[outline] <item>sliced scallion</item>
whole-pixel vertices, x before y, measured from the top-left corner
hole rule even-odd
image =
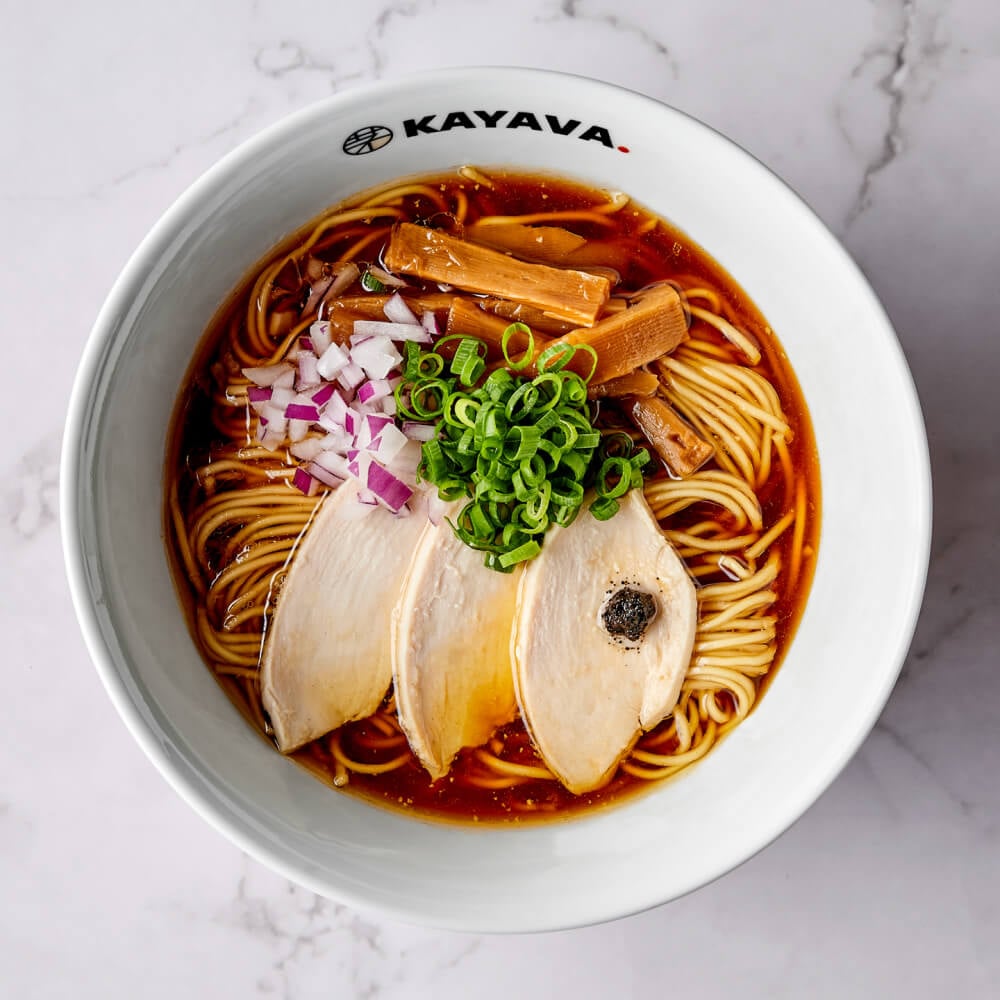
[[[434,423],[435,437],[423,444],[419,473],[446,500],[469,499],[451,526],[462,542],[484,553],[485,565],[505,573],[537,555],[551,525],[569,526],[582,508],[588,487],[598,494],[588,508],[597,519],[610,519],[619,508],[619,497],[642,484],[642,469],[650,458],[645,449],[636,450],[630,437],[622,432],[601,433],[593,424],[586,389],[597,359],[591,347],[562,344],[545,350],[535,359],[535,339],[529,327],[516,322],[505,329],[500,346],[506,366],[486,374],[487,344],[475,338],[454,334],[439,339],[432,350],[423,350],[415,343],[406,343],[402,380],[395,390],[397,410],[404,419]],[[584,377],[567,367],[580,351],[592,357],[591,373]],[[514,337],[527,346],[519,356],[511,351]],[[534,360],[534,375],[525,371]]]

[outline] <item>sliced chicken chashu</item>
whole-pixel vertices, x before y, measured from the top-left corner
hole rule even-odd
[[[399,721],[416,755],[434,780],[444,776],[461,747],[482,745],[497,727],[515,718],[516,710],[510,655],[510,634],[516,605],[520,570],[507,575],[484,567],[483,554],[462,543],[445,520],[438,526],[428,526],[418,546],[393,617],[393,676]],[[454,519],[461,504],[448,512]]]
[[[520,588],[512,645],[517,693],[523,719],[542,758],[565,786],[577,795],[604,785],[642,731],[653,728],[670,713],[677,701],[693,648],[697,611],[695,589],[685,567],[661,531],[639,490],[633,490],[622,500],[620,511],[608,521],[599,521],[583,511],[570,527],[551,529],[540,554],[527,566]]]
[[[391,683],[390,617],[425,520],[416,516],[397,518],[382,507],[361,511],[355,483],[345,483],[325,500],[293,559],[266,634],[261,675],[262,696],[279,748],[287,753],[347,722],[366,717],[377,709]]]

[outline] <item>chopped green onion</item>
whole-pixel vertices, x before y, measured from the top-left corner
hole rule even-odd
[[[440,441],[435,439],[425,443],[422,449],[422,465],[424,469],[423,475],[425,479],[435,482],[444,477],[447,469]]]
[[[530,457],[522,460],[520,464],[519,470],[525,483],[531,488],[537,487],[546,479],[546,467],[544,462],[540,456],[533,455]]]
[[[563,477],[552,480],[552,501],[558,505],[571,506],[578,506],[582,503],[584,495],[584,488],[580,483]]]
[[[496,370],[490,374],[483,386],[483,390],[489,398],[495,402],[499,400],[505,396],[508,388],[514,381],[509,372],[502,368]]]
[[[531,374],[519,374],[534,361],[535,343],[531,329],[517,322],[506,328],[500,346],[507,366],[485,375],[487,344],[464,334],[441,337],[429,351],[412,342],[406,344],[400,384],[394,390],[398,413],[405,419],[433,422],[435,438],[423,444],[419,476],[436,488],[442,500],[468,499],[451,527],[464,543],[484,553],[484,565],[505,573],[538,554],[550,526],[569,526],[582,508],[588,487],[598,494],[588,508],[597,519],[610,519],[619,508],[618,498],[642,484],[643,468],[651,457],[624,432],[602,433],[594,427],[587,395],[587,379],[567,367],[578,350],[597,358],[591,347],[561,343],[542,351]],[[518,335],[527,345],[520,357],[511,356],[511,342]],[[453,345],[447,354],[441,352],[445,344]]]
[[[590,370],[586,377],[578,376],[585,386],[589,383],[596,371],[599,359],[596,351],[593,346],[586,344],[575,344],[576,353],[583,353],[590,356],[592,363]]]
[[[619,458],[607,458],[602,464],[597,474],[596,491],[598,497],[604,499],[615,499],[624,495],[631,487],[631,475],[633,470],[629,459]]]
[[[509,429],[504,437],[503,456],[504,460],[511,463],[533,457],[537,451],[542,434],[535,426],[516,426]]]
[[[562,505],[555,508],[552,515],[552,521],[559,526],[565,527],[571,524],[575,519],[579,511],[579,506],[566,505]]]
[[[534,337],[532,331],[526,324],[516,322],[509,325],[503,333],[501,341],[501,350],[508,365],[513,371],[520,371],[529,365],[534,354]],[[509,355],[509,347],[511,339],[518,332],[528,337],[528,344],[522,357],[516,361]]]
[[[583,403],[587,400],[587,385],[585,381],[573,372],[567,373],[563,383],[563,397],[568,401],[574,405],[579,405]]]
[[[602,436],[599,452],[601,462],[606,458],[619,456],[630,457],[633,447],[633,442],[631,437],[623,431],[613,431]]]
[[[518,546],[499,556],[499,562],[500,566],[506,568],[533,558],[540,552],[541,547],[537,541],[533,540],[529,540]]]
[[[589,511],[597,520],[602,521],[608,520],[618,512],[620,506],[618,500],[608,497],[597,499],[590,504]]]
[[[536,362],[536,369],[541,373],[558,373],[564,368],[576,353],[575,346],[564,342],[558,342],[542,351]]]
[[[524,382],[513,391],[507,400],[505,407],[505,413],[508,420],[513,421],[525,419],[532,412],[538,397],[538,390],[529,382]]]
[[[475,428],[480,405],[479,401],[467,395],[452,393],[447,397],[443,411],[443,418],[447,424],[471,429]]]
[[[554,409],[547,409],[541,415],[535,424],[537,428],[543,435],[558,424],[560,420],[560,415],[558,411]]]
[[[366,291],[376,293],[380,293],[385,291],[385,284],[367,269],[362,275],[360,281],[361,287]]]
[[[569,451],[561,454],[558,467],[565,470],[574,478],[581,481],[586,477],[588,463],[581,453],[576,451]]]
[[[461,383],[468,387],[474,385],[485,371],[485,344],[481,341],[466,337],[460,341],[450,366],[451,373],[457,375]]]

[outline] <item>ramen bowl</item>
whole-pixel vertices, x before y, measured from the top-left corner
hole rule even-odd
[[[860,271],[818,219],[778,178],[728,140],[673,108],[594,80],[519,69],[470,69],[439,72],[357,89],[303,110],[266,130],[223,159],[180,197],[143,241],[110,293],[87,344],[70,406],[63,457],[62,510],[67,569],[81,628],[106,689],[133,735],[175,789],[240,848],[299,884],[346,904],[414,922],[470,931],[534,931],[598,922],[649,908],[696,889],[749,858],[793,823],[827,787],[864,739],[889,695],[908,646],[922,595],[929,548],[930,488],[925,436],[913,385],[891,326]],[[188,629],[168,566],[163,535],[164,453],[172,408],[204,329],[226,296],[269,248],[331,204],[394,178],[440,171],[467,163],[555,173],[628,194],[690,235],[742,285],[776,331],[798,377],[815,429],[823,496],[822,527],[812,592],[785,660],[753,713],[701,762],[645,794],[596,812],[531,826],[444,824],[381,808],[331,789],[275,752],[245,721],[206,669]]]

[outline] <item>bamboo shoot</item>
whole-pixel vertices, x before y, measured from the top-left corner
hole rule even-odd
[[[706,442],[660,397],[654,396],[646,398],[627,397],[624,401],[626,411],[670,470],[678,476],[683,477],[693,474],[714,452],[714,448]]]
[[[604,382],[590,385],[588,394],[590,398],[619,398],[627,396],[646,397],[655,394],[659,385],[659,379],[654,374],[644,371],[638,371]]]
[[[574,270],[553,268],[546,265],[526,263],[508,255],[410,223],[401,223],[394,228],[384,259],[389,269],[486,295],[493,295],[529,304],[552,316],[589,327],[593,325],[599,312],[610,296],[610,282],[605,278]]]
[[[634,305],[602,320],[591,328],[575,330],[553,341],[549,347],[559,344],[588,345],[597,353],[597,364],[591,381],[595,384],[606,382],[627,374],[673,350],[688,337],[686,316],[678,293],[670,285],[662,285],[649,293]],[[590,370],[592,362],[589,356],[583,355],[571,360],[567,367],[582,374]]]

